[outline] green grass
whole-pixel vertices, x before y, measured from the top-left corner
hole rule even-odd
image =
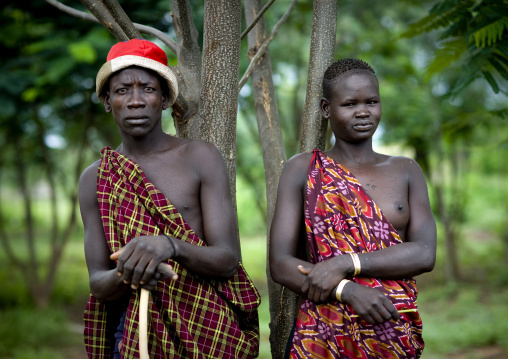
[[[442,263],[433,272],[417,278],[420,290],[419,303],[424,325],[424,337],[426,344],[423,359],[434,359],[457,358],[478,359],[483,357],[475,352],[477,348],[494,347],[508,352],[508,304],[508,283],[497,279],[508,275],[508,270],[499,257],[499,242],[494,238],[482,239],[480,246],[475,239],[466,240],[462,247],[461,257],[468,265],[463,272],[468,281],[454,286],[442,285]],[[69,244],[66,250],[52,300],[52,305],[47,311],[37,311],[19,297],[26,296],[18,273],[11,270],[5,259],[5,254],[0,251],[0,281],[2,289],[0,293],[0,357],[9,359],[50,358],[85,358],[81,333],[70,330],[69,323],[81,324],[81,317],[88,294],[88,280],[81,237],[75,237]],[[261,340],[260,359],[271,359],[269,344],[269,319],[268,296],[266,281],[266,240],[264,236],[250,237],[241,237],[243,264],[263,297],[259,311]]]
[[[424,324],[424,338],[426,345],[422,359],[435,359],[448,358],[451,353],[468,352],[479,347],[494,346],[503,349],[508,353],[508,338],[506,334],[508,330],[508,286],[496,286],[496,276],[488,275],[481,278],[491,281],[482,281],[480,285],[473,283],[455,286],[433,285],[433,276],[440,276],[443,267],[437,267],[433,272],[416,279],[421,281],[419,299],[419,305]],[[266,239],[262,237],[244,237],[242,241],[242,254],[244,262],[244,266],[263,296],[263,302],[260,308],[260,321],[261,343],[260,358],[265,359],[271,358],[269,347],[269,313],[265,274],[266,270]],[[500,245],[495,238],[488,240],[483,240],[480,247],[474,239],[465,242],[463,250],[469,254],[468,262],[476,260],[476,266],[471,269],[476,272],[481,271],[488,272],[495,266],[495,274],[500,272],[500,258],[494,255],[495,263],[489,262],[489,257],[485,253],[499,253]],[[473,351],[463,357],[473,359],[480,358]],[[471,249],[476,243],[477,251],[473,256]]]
[[[262,297],[262,302],[258,311],[260,322],[260,359],[271,359],[269,340],[269,324],[270,320],[268,296],[268,292],[266,278],[266,253],[267,249],[266,242],[266,237],[260,237],[241,237],[241,245],[243,264],[247,272],[258,289]]]
[[[81,340],[67,329],[68,320],[65,311],[57,308],[50,308],[43,311],[39,311],[28,308],[16,308],[1,312],[0,331],[0,357],[7,359],[30,359],[34,358],[51,359],[65,358],[64,353],[71,347],[75,347],[80,345]]]
[[[426,345],[423,358],[444,358],[450,354],[458,352],[472,350],[476,348],[493,346],[501,348],[508,352],[508,339],[506,335],[508,328],[508,305],[508,288],[497,289],[493,288],[487,289],[472,285],[468,285],[449,289],[445,287],[431,288],[422,287],[419,299],[419,305],[424,327],[424,338]]]

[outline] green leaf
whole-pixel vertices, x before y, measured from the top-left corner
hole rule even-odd
[[[446,68],[450,66],[455,62],[458,61],[467,48],[467,44],[463,38],[455,38],[455,39],[444,41],[440,43],[444,46],[437,50],[435,56],[434,60],[431,62],[426,71],[426,79],[430,78],[434,74],[442,72]]]
[[[39,88],[33,87],[26,89],[22,94],[21,96],[24,101],[29,102],[34,102],[40,93],[40,92]]]
[[[485,78],[489,84],[492,88],[493,91],[497,94],[499,91],[499,87],[497,83],[491,73],[487,71],[482,71],[482,73]]]
[[[68,50],[72,57],[79,63],[83,62],[89,64],[91,64],[95,62],[97,58],[97,54],[96,50],[92,47],[90,43],[85,41],[80,41],[82,42],[77,42],[69,44]]]
[[[507,70],[499,60],[498,62],[498,56],[494,55],[493,57],[489,58],[489,62],[499,73],[502,77],[508,80],[508,72]]]
[[[502,38],[504,30],[507,29],[508,31],[508,17],[504,17],[500,19],[490,24],[489,24],[474,32],[470,38],[470,42],[473,38],[477,47],[481,47],[490,46],[494,45],[496,42]]]

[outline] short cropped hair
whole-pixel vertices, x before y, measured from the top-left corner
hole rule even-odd
[[[323,95],[326,99],[330,99],[334,81],[339,78],[367,72],[368,73],[373,75],[377,79],[375,72],[371,66],[367,63],[359,59],[353,58],[345,58],[337,61],[331,64],[327,69],[324,74],[323,81],[322,85]]]

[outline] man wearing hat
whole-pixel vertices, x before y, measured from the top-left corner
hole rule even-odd
[[[88,267],[91,293],[85,313],[85,344],[89,358],[138,358],[140,288],[150,290],[148,304],[148,348],[151,358],[251,358],[257,356],[259,340],[257,309],[260,303],[259,294],[242,267],[236,238],[237,228],[231,201],[226,168],[221,154],[215,146],[203,141],[178,138],[164,133],[161,124],[162,111],[172,106],[178,95],[177,81],[167,62],[165,52],[150,41],[134,39],[114,45],[97,76],[97,95],[117,124],[122,142],[116,150],[105,146],[100,159],[85,170],[80,179],[80,208],[85,230],[85,254]]]

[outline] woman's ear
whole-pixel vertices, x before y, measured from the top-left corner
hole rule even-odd
[[[325,119],[329,119],[330,116],[329,111],[329,103],[327,99],[326,98],[322,98],[320,104],[320,105],[322,116]]]

